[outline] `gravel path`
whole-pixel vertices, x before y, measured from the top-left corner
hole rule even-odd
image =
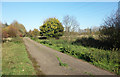
[[[99,68],[95,67],[95,66],[84,61],[79,59],[77,59],[73,57],[57,51],[48,47],[42,45],[34,41],[29,38],[26,37],[22,40],[24,40],[26,47],[32,58],[33,57],[35,59],[40,67],[39,69],[46,75],[113,75],[113,74],[109,72]],[[65,63],[69,65],[67,66],[61,66],[60,67],[59,62],[56,56],[58,56],[64,64]]]

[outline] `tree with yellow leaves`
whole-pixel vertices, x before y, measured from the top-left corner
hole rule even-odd
[[[58,39],[59,37],[63,35],[64,28],[60,21],[58,19],[54,18],[47,18],[49,19],[45,20],[42,26],[40,26],[40,35],[42,36],[53,37]]]
[[[39,30],[37,29],[33,29],[35,30],[31,31],[31,35],[34,37],[40,36],[39,35]]]

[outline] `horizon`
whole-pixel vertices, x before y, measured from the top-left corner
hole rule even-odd
[[[39,29],[39,28],[47,18],[55,17],[56,18],[62,23],[63,17],[67,15],[74,16],[78,22],[80,26],[80,29],[91,28],[95,26],[95,27],[99,27],[103,22],[104,19],[108,16],[109,16],[115,12],[118,8],[118,2],[2,2],[2,23],[6,23],[10,24],[15,20],[24,25],[27,31],[31,30],[35,29],[33,28]]]

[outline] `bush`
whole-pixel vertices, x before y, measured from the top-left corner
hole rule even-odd
[[[42,36],[53,37],[57,39],[61,36],[63,35],[64,28],[58,19],[54,18],[51,18],[47,19],[45,22],[44,20],[44,24],[41,26],[40,27],[40,35]]]
[[[38,29],[34,29],[34,30],[30,32],[32,36],[33,37],[37,38],[38,35],[39,37],[39,33],[40,34]]]
[[[80,39],[79,38],[77,39],[73,42],[71,43],[74,45],[81,45],[87,47],[92,47],[100,49],[109,50],[110,50],[112,46],[110,42],[100,40],[96,39],[95,39],[92,37],[87,37],[89,38],[84,37]]]
[[[42,44],[49,44],[49,42],[45,40],[39,42]]]

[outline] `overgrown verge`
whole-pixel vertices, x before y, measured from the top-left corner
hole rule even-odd
[[[28,51],[26,47],[26,49],[28,54],[29,59],[32,61],[33,66],[36,71],[36,75],[39,77],[39,75],[42,75],[42,77],[45,77],[45,74],[41,71],[40,71],[39,67],[40,69],[40,67],[35,59],[35,58],[32,57]]]
[[[3,43],[2,48],[2,73],[3,77],[5,75],[36,75],[36,73],[32,65],[32,62],[29,60],[28,55],[26,51],[25,45],[24,44],[22,38],[16,37],[18,38],[13,38],[11,42],[7,42]]]
[[[120,56],[120,53],[117,51],[113,49],[114,50],[106,50],[89,47],[85,47],[80,45],[74,45],[70,43],[68,43],[65,41],[61,39],[57,40],[54,39],[44,40],[35,39],[31,38],[34,40],[42,44],[54,49],[66,54],[73,56],[79,59],[82,59],[94,65],[110,71],[111,72],[113,72],[119,75],[120,75],[120,58],[119,60]]]

